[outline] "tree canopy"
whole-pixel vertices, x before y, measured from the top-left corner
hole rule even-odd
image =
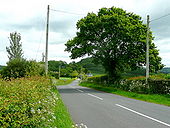
[[[9,55],[8,56],[9,60],[16,59],[24,58],[23,57],[23,53],[22,49],[21,36],[19,33],[15,32],[14,33],[10,33],[9,42],[10,40],[10,46],[8,47],[6,47],[6,49]]]
[[[135,69],[146,64],[145,55],[146,57],[146,26],[141,19],[141,17],[133,13],[126,12],[126,11],[120,8],[113,7],[111,8],[101,8],[97,14],[93,13],[88,13],[87,16],[81,19],[77,23],[77,27],[78,31],[73,39],[69,40],[66,44],[66,51],[71,52],[71,58],[73,59],[87,55],[94,57],[95,61],[101,63],[104,67],[109,76],[116,78],[121,73],[128,69],[134,70]],[[159,53],[155,45],[152,41],[153,39],[151,30],[149,35],[150,39],[149,43],[150,45],[150,65],[151,71],[155,72],[163,67],[161,63],[161,59],[158,55]]]

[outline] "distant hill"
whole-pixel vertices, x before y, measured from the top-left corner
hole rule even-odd
[[[166,74],[170,73],[170,67],[165,67],[161,70],[159,71],[162,73],[166,73]]]
[[[78,64],[89,70],[93,75],[96,74],[105,74],[105,70],[103,66],[100,64],[94,64],[93,59],[94,58],[87,58],[83,59],[80,61],[76,63]]]

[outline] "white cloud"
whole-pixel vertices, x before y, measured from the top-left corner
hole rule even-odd
[[[76,22],[81,18],[85,16],[89,12],[97,12],[100,8],[105,7],[110,7],[114,6],[122,8],[129,12],[133,12],[143,17],[143,20],[146,21],[146,15],[150,13],[151,19],[157,18],[170,12],[170,1],[168,0],[132,0],[88,0],[84,1],[76,0],[63,0],[59,1],[49,0],[31,0],[27,1],[23,0],[1,0],[0,3],[0,34],[0,54],[1,52],[0,60],[0,64],[5,64],[8,60],[6,51],[5,47],[10,45],[8,39],[9,33],[16,31],[21,33],[22,39],[23,44],[24,56],[29,59],[34,59],[41,60],[42,52],[46,51],[45,50],[45,27],[47,6],[49,3],[51,9],[61,10],[65,11],[78,13],[84,15],[78,15],[68,14],[52,11],[50,11],[50,22],[49,45],[49,59],[59,60],[63,60],[68,62],[73,61],[68,58],[70,54],[64,51],[65,47],[64,45],[67,41],[75,36],[76,30]],[[162,62],[170,67],[170,60],[168,59],[170,43],[169,35],[170,31],[170,21],[169,23],[170,16],[164,19],[158,20],[154,22],[151,22],[151,30],[153,30],[155,37],[156,35],[155,42],[160,50],[160,55],[162,58]]]

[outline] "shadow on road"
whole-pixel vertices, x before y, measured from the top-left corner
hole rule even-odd
[[[60,94],[61,93],[103,93],[101,91],[93,90],[94,89],[82,88],[57,88]]]

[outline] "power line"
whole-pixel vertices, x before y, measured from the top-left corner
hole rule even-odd
[[[170,15],[170,13],[169,13],[165,15],[155,19],[154,19],[149,22],[152,22],[160,19]]]
[[[75,15],[85,15],[87,14],[83,14],[71,12],[59,10],[54,9],[50,9],[50,10],[62,13],[70,14]]]

